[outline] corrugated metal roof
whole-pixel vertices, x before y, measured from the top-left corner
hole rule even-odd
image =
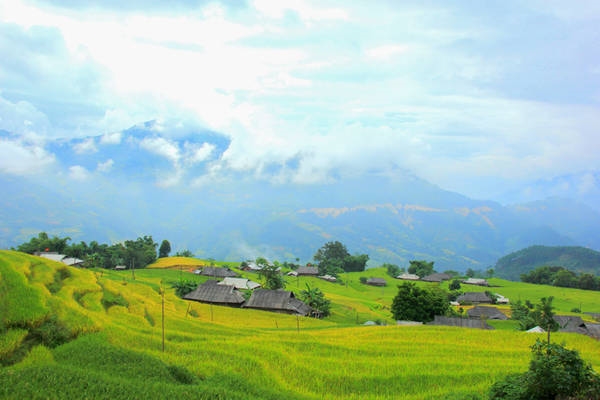
[[[252,290],[261,287],[259,283],[251,281],[245,278],[224,277],[224,280],[218,283],[220,285],[226,285],[233,286],[237,289],[248,289]]]

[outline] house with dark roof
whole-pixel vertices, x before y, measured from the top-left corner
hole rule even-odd
[[[197,270],[199,275],[213,277],[218,278],[233,277],[237,277],[238,275],[237,273],[228,268],[220,267],[204,267],[200,270]]]
[[[257,309],[282,313],[305,316],[311,314],[312,308],[300,300],[296,298],[293,292],[282,290],[255,289],[250,297],[242,307],[245,308]]]
[[[193,291],[182,297],[186,300],[189,300],[220,305],[239,307],[243,304],[245,300],[241,293],[233,286],[227,285],[219,285],[217,280],[209,280],[198,286],[194,291]]]
[[[440,282],[451,279],[451,276],[447,274],[443,273],[434,273],[429,275],[422,278],[420,279],[427,282]]]
[[[387,284],[386,280],[382,278],[378,278],[374,277],[376,278],[369,278],[364,282],[368,285],[375,286],[386,286]]]
[[[318,267],[301,266],[296,269],[297,276],[318,276],[319,272]]]
[[[492,300],[486,293],[482,292],[466,292],[458,297],[456,300],[459,304],[479,304],[484,303],[491,304]]]
[[[577,316],[572,316],[556,315],[552,318],[559,324],[559,331],[564,332],[586,333],[587,331],[585,322],[581,318]]]
[[[483,319],[507,320],[509,318],[498,309],[498,308],[490,306],[476,306],[466,311],[469,318]]]

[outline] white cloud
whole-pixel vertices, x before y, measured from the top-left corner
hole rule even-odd
[[[600,168],[600,141],[594,127],[600,126],[596,82],[600,57],[589,45],[597,26],[596,9],[552,1],[546,11],[538,4],[474,7],[440,1],[414,5],[400,2],[369,3],[259,0],[234,11],[218,3],[161,14],[129,9],[126,14],[106,8],[92,14],[75,9],[49,7],[16,1],[0,7],[0,24],[17,29],[23,41],[0,42],[7,54],[31,54],[35,61],[16,71],[0,60],[0,76],[7,76],[0,89],[8,94],[0,99],[0,128],[27,135],[56,135],[57,124],[71,136],[82,136],[82,132],[106,133],[95,144],[121,144],[121,130],[154,119],[157,136],[141,140],[140,147],[169,161],[174,170],[158,180],[167,186],[181,181],[191,166],[210,161],[204,181],[240,172],[267,179],[307,183],[325,181],[336,175],[401,166],[446,188],[474,193],[482,182],[522,182]],[[225,134],[232,142],[220,158],[212,144],[177,144],[167,120],[176,120]],[[25,154],[44,160],[43,144],[32,141],[17,144]],[[87,141],[77,146],[82,153],[93,151],[95,142]],[[111,165],[98,163],[98,172]]]
[[[140,142],[140,146],[146,150],[150,152],[166,158],[176,165],[179,161],[180,157],[180,151],[177,143],[161,137],[153,137],[151,138],[145,138]]]
[[[10,140],[0,138],[0,172],[15,175],[28,175],[46,172],[50,166],[54,163],[55,159],[53,155],[49,153],[42,147],[34,144],[28,143],[18,140]]]
[[[78,154],[85,154],[94,153],[98,151],[95,140],[94,138],[88,138],[80,142],[73,145],[73,150]]]
[[[114,145],[116,144],[120,144],[122,139],[122,135],[121,132],[112,132],[114,133],[109,133],[102,135],[100,139],[100,143],[104,145],[106,144],[110,144]]]
[[[207,160],[215,150],[215,145],[209,143],[195,144],[190,143],[186,142],[184,145],[185,160],[186,164],[196,164],[203,161]]]
[[[97,171],[105,173],[106,172],[110,172],[112,169],[114,165],[114,161],[112,159],[108,159],[104,162],[101,162],[97,164]]]
[[[90,174],[88,170],[84,167],[79,165],[69,166],[69,178],[73,180],[80,181],[84,181],[90,178]]]

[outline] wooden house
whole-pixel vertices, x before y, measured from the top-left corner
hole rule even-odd
[[[466,311],[469,318],[480,319],[489,319],[502,320],[506,320],[509,318],[498,309],[498,308],[490,306],[476,306]]]
[[[282,290],[255,289],[248,301],[241,307],[246,308],[257,309],[282,313],[305,316],[310,314],[313,308],[296,298],[293,292]]]
[[[386,286],[387,284],[386,280],[382,278],[368,278],[365,283],[368,285],[374,286],[378,286],[383,287],[381,286]]]
[[[466,292],[458,297],[456,300],[459,304],[486,304],[484,303],[491,304],[492,300],[485,292]]]
[[[233,286],[225,285],[219,285],[217,280],[209,280],[200,285],[193,291],[182,297],[186,300],[189,300],[220,305],[239,307],[243,304],[245,300],[241,293]]]

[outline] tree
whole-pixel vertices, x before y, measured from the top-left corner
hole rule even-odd
[[[276,290],[277,289],[281,289],[285,287],[285,281],[279,270],[277,266],[269,264],[265,258],[260,257],[256,259],[256,265],[260,267],[259,274],[263,279],[264,281],[263,287],[266,289]]]
[[[171,252],[171,246],[168,240],[163,240],[160,246],[159,251],[159,256],[157,257],[161,258],[168,257],[170,252]]]
[[[422,260],[412,260],[408,262],[410,265],[408,269],[408,273],[415,274],[421,278],[425,276],[430,275],[435,272],[433,267],[434,263],[433,261],[429,262]]]
[[[454,279],[449,285],[449,289],[453,291],[458,290],[462,289],[461,288],[460,280],[458,279]]]
[[[438,288],[429,288],[425,289],[417,286],[413,283],[407,282],[398,286],[399,290],[397,295],[394,297],[391,308],[393,316],[397,320],[404,320],[426,322],[432,321],[436,315],[446,315],[450,307],[447,295],[444,291]]]
[[[31,238],[29,242],[21,244],[17,248],[18,251],[24,252],[29,254],[33,254],[37,252],[43,252],[48,251],[52,252],[63,253],[67,247],[67,242],[71,240],[70,237],[60,238],[56,236],[50,238],[46,232],[40,232],[37,237]]]
[[[522,374],[510,375],[502,381],[495,383],[490,390],[490,400],[514,400],[529,399],[533,400],[566,399],[579,399],[600,400],[600,378],[590,365],[585,363],[580,357],[577,351],[566,349],[563,345],[542,342],[538,339],[535,344],[531,347],[533,355],[529,366],[529,370]]]
[[[552,304],[553,296],[546,298],[541,298],[540,304],[536,304],[533,313],[532,311],[533,318],[540,327],[544,328],[547,332],[547,339],[548,345],[550,342],[550,332],[558,330],[559,326],[554,318],[554,314],[553,310],[554,308]]]
[[[326,242],[320,249],[318,249],[313,258],[316,262],[319,269],[319,273],[323,275],[327,274],[335,276],[344,271],[349,272],[355,272],[364,271],[369,257],[365,254],[351,256],[345,245],[338,241]]]
[[[181,251],[176,252],[176,254],[174,255],[181,257],[192,257],[195,255],[189,250],[186,249]]]
[[[392,277],[395,278],[399,275],[400,275],[401,271],[398,265],[394,264],[386,263],[381,266],[384,267],[385,267],[387,271],[387,274]]]
[[[300,294],[300,299],[307,304],[314,310],[317,311],[319,316],[324,317],[328,316],[330,313],[330,300],[326,299],[322,291],[318,288],[312,288],[306,283],[306,290],[302,290]]]

